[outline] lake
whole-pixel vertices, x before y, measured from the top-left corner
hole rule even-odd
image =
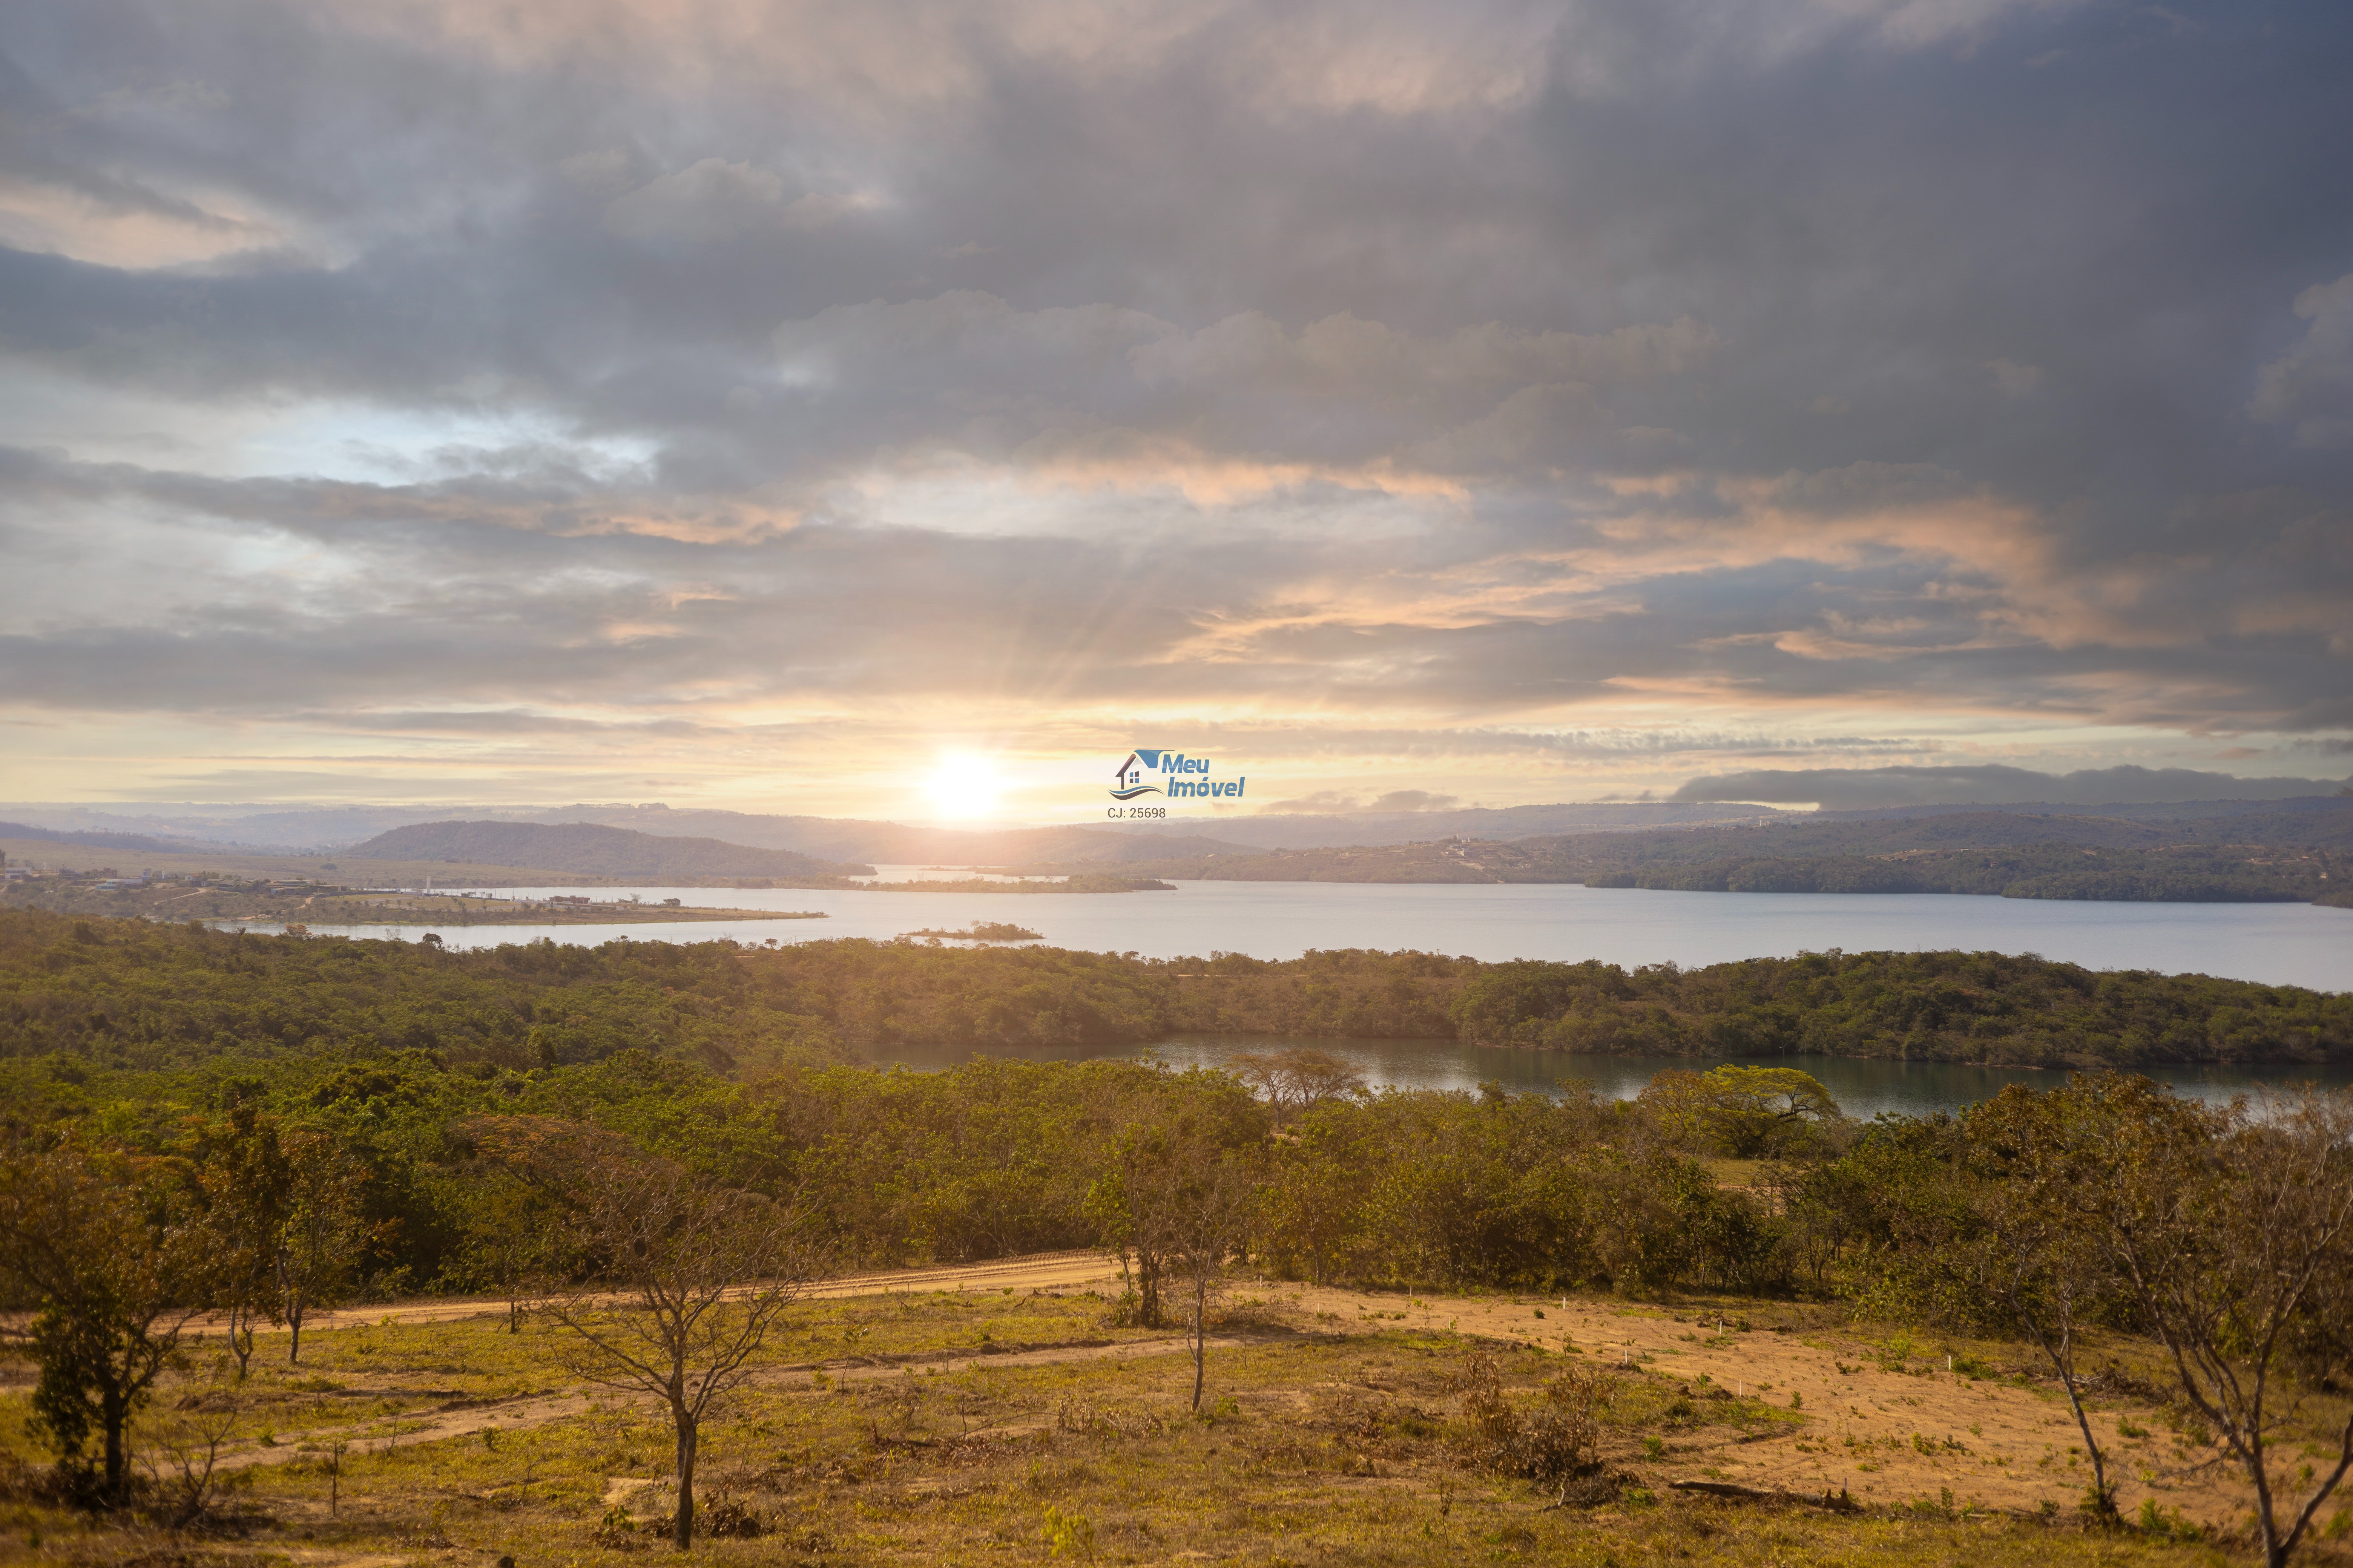
[[[1028,1059],[1075,1060],[1157,1056],[1177,1066],[1218,1067],[1236,1053],[1303,1045],[1320,1047],[1352,1063],[1372,1088],[1472,1089],[1492,1081],[1513,1092],[1555,1095],[1587,1085],[1609,1099],[1632,1099],[1660,1070],[1703,1070],[1725,1060],[1798,1068],[1818,1079],[1848,1114],[1865,1120],[1883,1112],[1911,1115],[1961,1109],[2016,1081],[2047,1089],[2065,1081],[2065,1071],[1813,1057],[1700,1058],[1644,1056],[1572,1056],[1466,1047],[1449,1039],[1406,1040],[1300,1039],[1229,1036],[1177,1036],[1152,1047],[1025,1050],[1010,1054]],[[2220,1103],[2238,1095],[2313,1080],[2335,1088],[2353,1087],[2353,1065],[2321,1068],[2212,1066],[2157,1068],[2147,1073],[2181,1094]],[[970,1058],[966,1050],[902,1048],[877,1056],[877,1064],[937,1071]]]
[[[601,926],[394,927],[393,935],[436,931],[450,949],[539,940],[593,944],[609,940],[794,942],[849,937],[884,940],[921,928],[960,929],[977,920],[1018,922],[1060,947],[1170,958],[1228,951],[1282,960],[1313,948],[1420,949],[1494,961],[1524,957],[1694,967],[1740,958],[1828,950],[1964,950],[2039,954],[2094,968],[2189,972],[2341,992],[2353,975],[2353,911],[2303,905],[2066,902],[1944,895],[1709,894],[1560,886],[1185,882],[1173,892],[1092,895],[918,894],[807,889],[607,889],[599,894],[827,912],[827,920]],[[1663,1068],[1715,1065],[1699,1059],[1546,1055],[1464,1047],[1450,1040],[1372,1041],[1312,1041],[1351,1060],[1373,1085],[1467,1089],[1494,1080],[1517,1092],[1552,1092],[1579,1078],[1611,1097],[1630,1097]],[[2010,1081],[2057,1084],[2061,1072],[1804,1057],[1778,1060],[1812,1072],[1852,1115],[1949,1110],[1987,1097]],[[2305,1077],[2353,1085],[2353,1069],[2200,1068],[2158,1072],[2180,1091],[2211,1099]],[[1150,1048],[1179,1065],[1214,1065],[1236,1051],[1271,1044],[1228,1037],[1179,1037]],[[936,1070],[965,1053],[903,1051],[885,1063]],[[1124,1048],[1024,1053],[1056,1059],[1141,1054]],[[505,889],[519,898],[584,889]],[[385,928],[349,928],[352,935],[385,935]]]
[[[850,937],[883,940],[921,928],[960,929],[977,920],[1012,921],[1040,932],[1049,945],[1171,959],[1228,950],[1266,959],[1293,958],[1311,948],[1419,949],[1493,961],[1526,958],[1693,966],[1799,951],[1956,950],[2031,953],[2098,969],[2148,969],[2341,991],[2353,984],[2353,911],[2298,904],[2188,904],[2024,900],[1948,895],[1710,894],[1561,885],[1384,885],[1312,883],[1182,882],[1174,892],[1087,895],[914,894],[844,889],[610,889],[598,894],[826,912],[826,921],[686,922],[637,926],[393,927],[392,935],[437,931],[448,947],[471,947],[540,939],[590,945],[607,940],[793,942]],[[587,889],[509,889],[523,898]],[[353,928],[351,935],[386,934],[384,928]]]

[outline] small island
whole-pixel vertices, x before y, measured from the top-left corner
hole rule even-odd
[[[1042,941],[1042,933],[1008,922],[975,921],[966,930],[957,931],[927,928],[902,934],[901,940],[952,941],[979,942],[1012,942]]]

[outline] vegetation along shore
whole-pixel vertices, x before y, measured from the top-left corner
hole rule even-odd
[[[1576,968],[1349,953],[1218,973],[1063,952],[843,942],[786,950],[622,942],[453,953],[382,942],[253,935],[17,912],[0,917],[0,1294],[24,1359],[0,1391],[0,1490],[33,1560],[115,1568],[205,1542],[206,1561],[618,1563],[656,1545],[732,1563],[1209,1559],[1397,1564],[1498,1561],[2200,1563],[2344,1561],[2353,1426],[2353,1096],[2309,1092],[2259,1108],[2211,1109],[2113,1071],[2001,1095],[1960,1115],[1854,1121],[1804,1071],[1757,1065],[1660,1072],[1634,1100],[1364,1089],[1342,1061],[1305,1047],[1238,1053],[1219,1069],[982,1060],[936,1074],[876,1070],[848,1059],[879,1029],[1039,1016],[1122,996],[1257,1011],[1254,1026],[1338,984],[1397,1007],[1432,997],[1465,1032],[1556,1025],[1576,1008]],[[2197,1017],[2263,1014],[2261,992],[1944,955],[1830,956],[1661,977],[1680,1004],[1774,989],[1800,1019],[1897,993],[1915,999],[2006,980],[2018,1018]],[[2270,1006],[2316,1006],[2316,1052],[2343,1053],[2341,999],[2270,995]]]
[[[1423,952],[1321,952],[1278,963],[1233,954],[1163,961],[1029,946],[971,947],[844,940],[777,946],[614,941],[591,949],[544,942],[448,953],[397,941],[239,935],[200,927],[0,910],[0,1050],[21,1058],[62,1050],[141,1069],[304,1050],[424,1049],[454,1065],[488,1069],[590,1062],[628,1047],[728,1068],[863,1059],[864,1052],[913,1043],[1001,1052],[1039,1047],[1144,1045],[1178,1034],[1439,1039],[1537,1050],[1712,1057],[1805,1055],[2086,1068],[2190,1062],[2325,1063],[2353,1059],[2353,996],[2194,975],[2092,972],[2072,964],[1989,953],[1820,953],[1685,968],[1535,962],[1492,963]]]

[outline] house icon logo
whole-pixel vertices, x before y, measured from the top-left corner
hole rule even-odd
[[[1145,773],[1158,768],[1161,754],[1157,750],[1148,751],[1138,750],[1131,752],[1116,771],[1111,793],[1112,798],[1122,801],[1133,800],[1145,795],[1163,793],[1158,786],[1144,783]]]
[[[1168,750],[1139,748],[1131,752],[1116,768],[1110,795],[1116,801],[1131,801],[1146,795],[1162,794],[1172,798],[1240,799],[1246,793],[1247,778],[1211,779],[1212,759]],[[1157,774],[1160,783],[1146,783],[1147,775]],[[1156,815],[1158,808],[1147,808],[1148,814]]]

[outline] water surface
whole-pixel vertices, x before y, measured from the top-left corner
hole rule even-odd
[[[432,929],[452,948],[538,940],[592,945],[625,934],[638,941],[783,942],[847,937],[887,939],[922,928],[959,929],[976,921],[1008,921],[1036,931],[1052,946],[1169,958],[1230,951],[1267,959],[1291,959],[1310,949],[1417,949],[1495,961],[1524,957],[1694,967],[1741,958],[1829,950],[1963,950],[2038,954],[2094,968],[2190,973],[2338,992],[2353,984],[2353,911],[2298,904],[2194,904],[2030,900],[1950,895],[1715,894],[1556,885],[1380,885],[1312,883],[1184,882],[1169,892],[1084,895],[916,894],[847,889],[727,889],[650,887],[599,889],[596,896],[826,912],[822,921],[723,921],[617,926],[423,926],[388,930],[412,938]],[[591,889],[511,889],[522,898]],[[351,935],[386,935],[388,928],[351,928]]]
[[[1451,1040],[1281,1039],[1269,1037],[1179,1035],[1151,1047],[1019,1050],[1001,1054],[1026,1059],[1073,1060],[1156,1056],[1176,1066],[1219,1067],[1235,1054],[1308,1044],[1350,1061],[1372,1088],[1469,1090],[1492,1082],[1514,1093],[1562,1094],[1589,1087],[1608,1099],[1632,1099],[1659,1072],[1669,1069],[1703,1070],[1725,1061],[1798,1068],[1816,1077],[1849,1115],[1866,1120],[1883,1112],[1911,1115],[1961,1109],[2017,1082],[2048,1089],[2071,1076],[2064,1070],[1860,1059],[1820,1056],[1767,1058],[1697,1058],[1567,1055],[1467,1047]],[[2298,1067],[2200,1065],[2151,1068],[2145,1071],[2179,1094],[2215,1102],[2310,1081],[2338,1088],[2353,1087],[2353,1066]],[[974,1053],[957,1048],[900,1047],[876,1056],[877,1064],[937,1071],[972,1058]]]

